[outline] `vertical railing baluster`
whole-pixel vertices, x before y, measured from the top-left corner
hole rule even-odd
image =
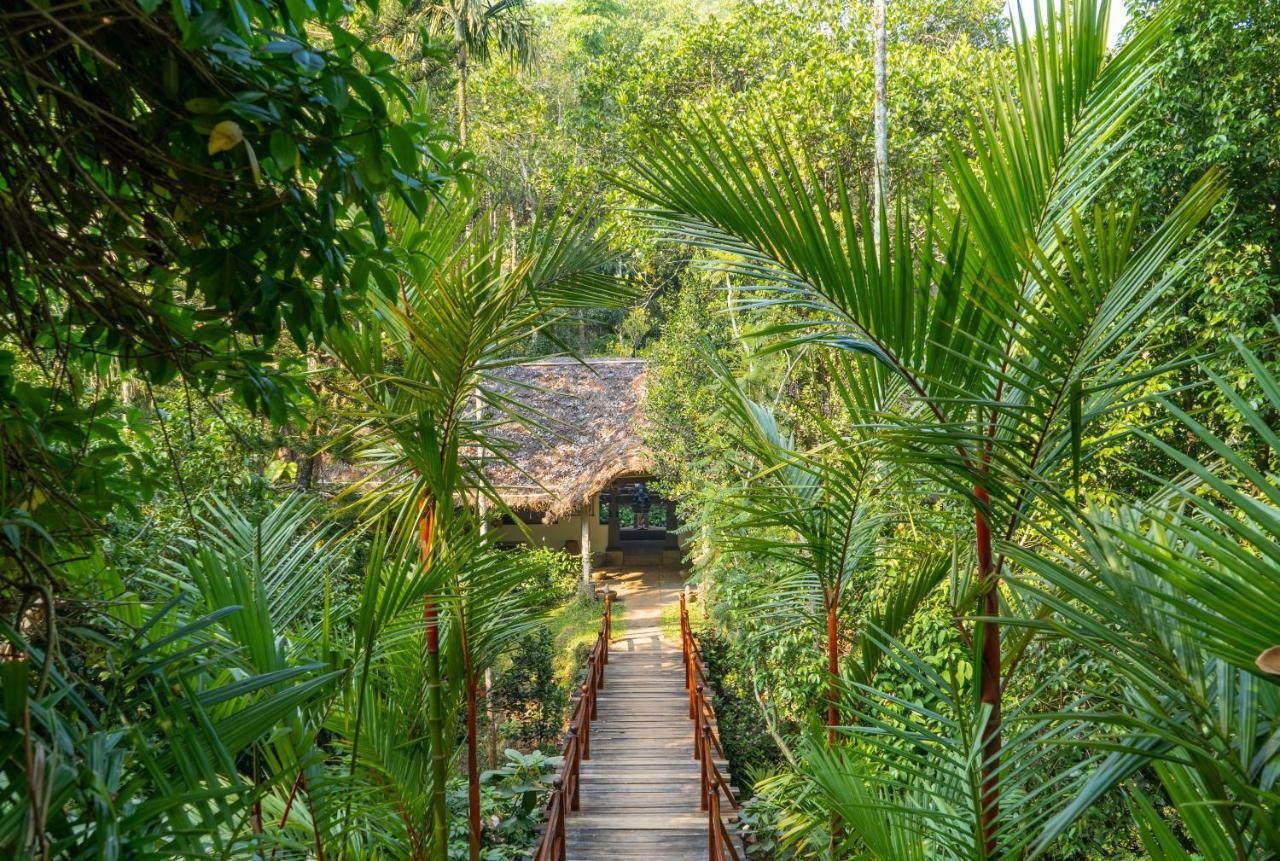
[[[695,719],[696,715],[695,704],[696,706],[696,698],[694,681],[693,660],[691,656],[689,663],[687,672],[688,676],[687,685],[689,696],[689,719]]]
[[[694,715],[694,758],[698,760],[702,759],[701,747],[702,735],[702,728],[704,717],[704,713],[702,701],[703,695],[703,687],[700,683],[695,689],[694,700],[695,704]]]
[[[581,750],[579,746],[579,735],[577,727],[571,727],[569,731],[569,741],[566,748],[570,752],[568,764],[569,768],[568,786],[570,810],[579,811],[579,800],[578,783],[580,771],[579,761]]]
[[[557,834],[559,850],[558,853],[558,861],[567,861],[567,840],[563,799],[560,806],[560,814],[557,827]]]
[[[548,844],[549,853],[539,852],[540,861],[564,861],[565,855],[564,838],[564,795],[563,790],[564,784],[563,775],[556,775],[553,781],[553,787],[549,809],[551,816],[551,821],[547,823],[547,830],[552,836]],[[545,857],[549,854],[550,858]]]
[[[702,728],[703,734],[700,744],[700,759],[702,788],[704,793],[713,786],[715,765],[712,760],[712,752],[710,744],[710,728],[704,724]],[[705,802],[702,809],[707,809]]]
[[[708,811],[708,861],[719,861],[717,854],[717,830],[714,826],[714,818],[716,809],[718,805],[718,792],[713,788],[705,788],[702,794],[703,802],[702,808]]]
[[[715,861],[723,861],[724,855],[721,843],[722,837],[720,815],[720,796],[718,783],[714,783],[710,790],[709,807],[709,828],[711,835],[711,858]]]

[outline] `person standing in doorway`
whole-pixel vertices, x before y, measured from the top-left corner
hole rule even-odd
[[[648,514],[650,506],[650,498],[645,483],[641,482],[637,486],[633,496],[632,505],[636,529],[648,530]]]

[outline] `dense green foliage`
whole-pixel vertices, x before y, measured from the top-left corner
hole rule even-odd
[[[4,312],[0,322],[8,348],[0,357],[0,392],[6,409],[4,515],[14,537],[29,544],[50,533],[80,535],[115,505],[145,501],[155,462],[129,456],[109,381],[124,372],[151,386],[180,378],[196,398],[226,391],[282,423],[298,382],[290,377],[290,352],[273,349],[285,332],[303,349],[355,308],[372,274],[384,288],[394,283],[379,252],[387,243],[378,200],[391,193],[418,211],[460,164],[429,117],[411,116],[415,98],[391,70],[395,57],[366,45],[347,27],[341,4],[196,3],[175,6],[127,1],[80,4],[55,18],[35,3],[3,12],[2,204]]]
[[[1228,193],[1220,208],[1224,224],[1201,268],[1189,282],[1183,310],[1171,324],[1167,338],[1177,350],[1198,350],[1236,336],[1266,343],[1273,333],[1270,321],[1280,310],[1280,227],[1275,216],[1280,197],[1280,94],[1274,72],[1275,53],[1280,47],[1280,11],[1271,3],[1189,3],[1170,35],[1171,62],[1161,69],[1151,96],[1140,108],[1131,154],[1116,190],[1145,207],[1183,193],[1201,171],[1216,164],[1228,174]],[[1212,427],[1231,432],[1231,443],[1251,449],[1253,457],[1269,457],[1240,426],[1235,411],[1211,390],[1184,396],[1184,408],[1209,407]],[[1214,362],[1216,368],[1256,396],[1260,393],[1249,386],[1250,374],[1230,351]],[[1157,3],[1133,4],[1137,21],[1159,10]],[[1273,346],[1262,343],[1259,352],[1273,369],[1279,360]],[[1275,465],[1259,460],[1264,469]]]
[[[559,739],[564,723],[564,711],[568,701],[567,690],[555,680],[553,639],[550,631],[540,627],[516,644],[510,666],[499,678],[491,693],[493,706],[501,713],[507,723],[503,729],[503,736],[525,747],[553,749]]]
[[[789,857],[884,859],[1269,859],[1278,857],[1279,569],[1280,264],[1280,22],[1274,2],[1135,0],[1119,46],[1105,45],[1102,0],[1067,0],[1018,27],[993,0],[893,0],[888,5],[889,208],[873,212],[871,5],[825,0],[447,0],[395,3],[101,0],[49,5],[32,0],[0,10],[0,856],[19,858],[520,859],[535,842],[578,664],[599,623],[599,603],[577,597],[578,563],[550,550],[501,550],[482,515],[501,505],[480,467],[508,456],[495,425],[540,422],[500,385],[503,369],[532,355],[613,353],[649,359],[646,439],[689,533],[695,606],[753,861]]]
[[[1265,677],[1266,637],[1239,644],[1231,662],[1241,675],[1235,688],[1213,686],[1220,672],[1185,650],[1215,612],[1188,598],[1173,621],[1151,604],[1162,589],[1261,589],[1268,579],[1251,561],[1269,553],[1249,538],[1234,567],[1213,551],[1195,574],[1176,578],[1158,563],[1110,576],[1099,534],[1130,547],[1156,541],[1186,490],[1178,474],[1232,445],[1261,468],[1245,496],[1268,496],[1271,445],[1255,431],[1270,411],[1272,332],[1243,272],[1275,246],[1265,238],[1251,248],[1225,238],[1235,230],[1216,161],[1198,137],[1195,158],[1170,157],[1207,120],[1204,89],[1170,90],[1184,75],[1183,54],[1240,30],[1245,63],[1266,27],[1265,12],[1226,10],[1208,22],[1165,4],[1136,21],[1128,45],[1094,79],[1085,62],[1106,63],[1089,4],[1064,4],[1056,43],[1040,41],[1053,20],[1037,22],[1018,54],[1010,96],[975,106],[976,123],[958,135],[944,164],[949,189],[933,200],[897,188],[901,211],[883,215],[889,250],[882,255],[865,226],[873,218],[845,171],[837,182],[786,122],[744,132],[734,117],[683,130],[637,156],[641,178],[631,185],[663,233],[691,242],[715,274],[666,304],[669,320],[654,351],[656,378],[650,395],[651,438],[700,538],[694,555],[722,628],[740,643],[740,667],[762,693],[759,735],[784,733],[788,763],[761,783],[762,802],[781,810],[782,836],[794,852],[847,852],[852,858],[1162,856],[1185,835],[1156,825],[1160,803],[1171,804],[1204,857],[1273,857],[1269,824],[1275,801],[1263,751],[1240,774],[1224,762],[1253,754],[1275,731],[1259,698],[1275,694]],[[1249,754],[1222,751],[1207,737],[1171,732],[1196,708],[1234,708],[1250,729],[1219,723],[1209,736],[1244,734]],[[1257,350],[1222,349],[1221,336],[1186,322],[1219,314]],[[1243,99],[1255,124],[1275,110],[1265,84]],[[1149,619],[1142,647],[1116,648],[1134,619]],[[1136,675],[1142,653],[1170,650],[1168,662]],[[1142,766],[1165,757],[1196,762],[1187,773]],[[1230,310],[1205,289],[1201,272],[1224,282]],[[833,740],[811,731],[819,716],[838,716]],[[1257,237],[1270,205],[1247,204]],[[1212,795],[1220,806],[1205,820],[1194,802]],[[833,679],[821,656],[833,647],[841,664]],[[831,641],[819,609],[828,607],[840,636]],[[1188,111],[1165,127],[1147,118]]]

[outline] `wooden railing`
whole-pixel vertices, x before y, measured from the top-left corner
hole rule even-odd
[[[735,811],[739,806],[729,782],[721,775],[715,761],[715,757],[726,758],[716,727],[716,717],[711,701],[705,666],[689,621],[686,598],[682,593],[679,607],[683,657],[685,669],[685,682],[689,697],[689,717],[693,724],[694,758],[699,761],[701,770],[700,809],[708,811],[708,861],[739,861],[739,855],[721,815],[721,793]]]
[[[586,675],[570,719],[560,772],[553,781],[553,787],[547,806],[544,832],[534,856],[534,861],[566,861],[565,820],[567,812],[580,810],[580,767],[582,762],[590,759],[590,736],[591,724],[598,716],[596,693],[604,687],[604,669],[607,664],[612,627],[612,594],[606,592],[599,634],[588,659]]]

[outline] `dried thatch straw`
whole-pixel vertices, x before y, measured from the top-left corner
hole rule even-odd
[[[652,457],[642,444],[642,406],[645,390],[645,362],[641,359],[598,358],[585,360],[555,359],[530,362],[503,371],[503,376],[512,381],[511,394],[537,414],[541,429],[508,424],[496,431],[505,440],[504,455],[510,463],[490,463],[485,469],[487,477],[509,508],[541,513],[545,522],[551,522],[581,509],[591,498],[619,478],[649,473],[653,467]]]

